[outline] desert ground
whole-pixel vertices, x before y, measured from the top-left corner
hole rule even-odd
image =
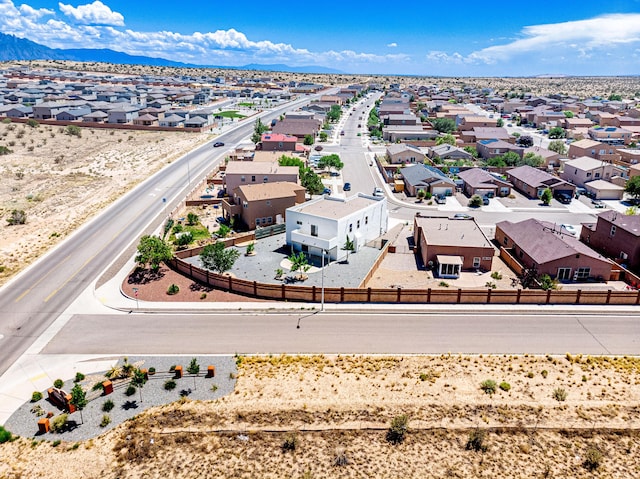
[[[81,137],[65,134],[65,127],[42,125],[34,127],[18,123],[0,123],[0,144],[8,147],[12,153],[0,156],[0,279],[0,285],[75,230],[88,219],[134,186],[194,147],[213,137],[208,134],[153,132],[81,128]],[[25,225],[9,225],[6,220],[15,209],[25,211],[27,220]]]
[[[81,443],[64,442],[64,434],[46,439],[61,439],[61,443],[23,438],[0,445],[0,477],[10,479],[55,477],[226,478],[337,478],[375,477],[436,478],[499,477],[511,478],[558,477],[638,477],[640,473],[640,388],[640,362],[637,358],[565,356],[473,356],[450,354],[437,356],[381,357],[359,356],[309,356],[237,357],[238,379],[234,393],[217,401],[203,402],[183,400],[145,412],[100,437]],[[391,422],[406,414],[408,427],[402,441],[388,434]],[[488,379],[496,382],[495,392],[489,394],[480,387]]]

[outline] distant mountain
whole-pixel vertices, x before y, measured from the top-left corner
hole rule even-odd
[[[86,62],[103,62],[121,64],[138,64],[156,66],[203,68],[216,68],[267,71],[279,71],[297,73],[343,73],[337,70],[318,66],[308,66],[292,67],[282,64],[263,65],[259,64],[252,64],[238,67],[188,64],[160,58],[143,56],[136,56],[108,49],[53,49],[28,40],[5,34],[0,33],[0,61],[21,60],[64,60]]]

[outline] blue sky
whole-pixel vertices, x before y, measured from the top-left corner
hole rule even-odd
[[[549,74],[594,75],[640,74],[640,0],[623,0],[567,2],[542,0],[525,2],[503,1],[484,2],[468,1],[449,2],[428,0],[398,2],[342,2],[327,0],[320,2],[194,1],[102,0],[69,3],[48,0],[0,0],[0,32],[12,34],[55,48],[108,48],[136,55],[145,55],[204,65],[240,66],[251,63],[324,66],[350,73],[462,76],[511,76]]]

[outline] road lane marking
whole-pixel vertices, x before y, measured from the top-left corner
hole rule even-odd
[[[26,290],[19,296],[16,298],[14,302],[18,302],[21,300],[36,287],[43,281],[54,271],[62,264],[66,262],[71,256],[72,255],[69,255],[66,257],[51,270],[46,274],[39,279],[35,284]]]

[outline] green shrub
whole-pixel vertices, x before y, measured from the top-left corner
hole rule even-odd
[[[527,373],[527,377],[529,378],[533,378],[534,377],[534,373],[530,371],[530,372]]]
[[[37,391],[35,391],[32,393],[31,402],[36,402],[41,400],[43,396],[41,392]]]
[[[108,414],[104,414],[100,423],[100,427],[106,427],[111,421],[110,417]]]
[[[296,435],[292,433],[288,434],[287,434],[282,445],[282,450],[286,452],[287,451],[295,451],[295,450],[297,446],[298,440]]]
[[[449,284],[448,283],[444,281],[440,281],[438,285],[438,286],[443,287],[449,287]]]
[[[100,381],[96,383],[92,386],[92,391],[103,390],[104,388],[103,382],[101,381]]]
[[[58,439],[58,440],[53,441],[52,446],[52,447],[56,447],[60,445],[61,444],[61,440]]]
[[[55,388],[60,389],[62,388],[64,384],[63,380],[59,379],[56,379],[53,384]]]
[[[466,450],[472,450],[478,452],[485,452],[487,449],[485,442],[487,435],[487,430],[477,428],[479,429],[475,429],[469,433],[468,440],[466,444]]]
[[[594,446],[588,448],[585,454],[585,460],[583,464],[585,468],[590,471],[594,471],[600,467],[603,459],[603,455],[601,451]]]
[[[134,395],[136,391],[136,387],[132,385],[130,385],[126,388],[125,393],[126,396],[130,396]]]
[[[11,432],[7,430],[2,426],[0,426],[0,444],[2,444],[11,441],[13,437]]]
[[[170,295],[174,295],[178,293],[179,292],[179,288],[176,284],[172,284],[168,287],[167,292],[167,294]]]
[[[74,382],[77,383],[85,379],[85,375],[83,373],[79,372],[77,372],[75,377]]]
[[[114,407],[114,404],[112,400],[108,400],[104,402],[102,406],[102,410],[103,412],[107,412],[111,411]]]
[[[480,387],[486,394],[493,395],[496,391],[497,385],[495,381],[491,379],[490,379],[483,381],[480,386]]]
[[[408,423],[409,419],[407,415],[403,414],[394,418],[391,423],[390,427],[387,432],[386,437],[387,441],[393,444],[398,444],[403,442],[408,428]]]
[[[156,371],[155,367],[150,367],[148,370],[148,374],[150,375],[154,375],[156,372]]]
[[[170,365],[169,372],[175,372],[176,366],[177,365],[172,365],[171,367]]]
[[[566,400],[568,396],[568,394],[564,388],[556,388],[553,392],[553,398],[560,402],[562,402]]]
[[[502,390],[506,392],[508,392],[511,388],[510,384],[505,381],[504,381],[500,383],[499,388]]]
[[[501,280],[502,278],[502,274],[500,272],[496,271],[495,271],[491,273],[491,278],[495,279],[496,280]]]
[[[65,413],[58,416],[53,419],[51,423],[51,430],[54,432],[61,432],[65,430],[67,423],[68,418],[68,414]]]
[[[171,390],[175,389],[176,385],[176,382],[173,380],[167,380],[164,384],[164,389],[167,390]]]
[[[547,378],[548,374],[548,371],[546,370],[542,370],[541,374],[543,378]]]

